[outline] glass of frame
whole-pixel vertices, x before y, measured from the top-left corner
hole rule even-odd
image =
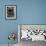
[[[15,20],[16,18],[16,5],[5,5],[5,18],[11,20]]]

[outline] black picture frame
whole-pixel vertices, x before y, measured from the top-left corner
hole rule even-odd
[[[8,20],[16,20],[17,17],[16,12],[16,5],[5,5],[5,19]]]

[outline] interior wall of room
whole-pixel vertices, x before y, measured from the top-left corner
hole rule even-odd
[[[18,30],[18,27],[17,29],[19,23],[20,24],[46,24],[46,0],[0,0],[0,44],[5,44],[3,43],[7,44],[8,43],[8,39],[7,39],[9,32],[14,32],[14,30],[17,34]],[[9,4],[18,6],[17,7],[17,19],[15,20],[6,20],[5,17],[5,5],[10,5]],[[16,41],[17,43],[17,40]]]

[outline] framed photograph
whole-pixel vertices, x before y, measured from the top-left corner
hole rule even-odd
[[[16,5],[5,5],[5,18],[11,20],[15,20],[16,18]]]

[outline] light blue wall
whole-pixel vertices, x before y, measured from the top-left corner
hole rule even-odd
[[[2,43],[6,43],[7,44],[8,43],[8,39],[7,39],[9,32],[12,32],[10,31],[14,32],[15,30],[16,34],[18,30],[17,29],[17,25],[20,24],[46,24],[46,0],[0,0],[0,45]],[[5,20],[5,5],[9,5],[10,4],[16,4],[17,8],[17,19],[15,20]],[[17,40],[16,41],[17,43]]]

